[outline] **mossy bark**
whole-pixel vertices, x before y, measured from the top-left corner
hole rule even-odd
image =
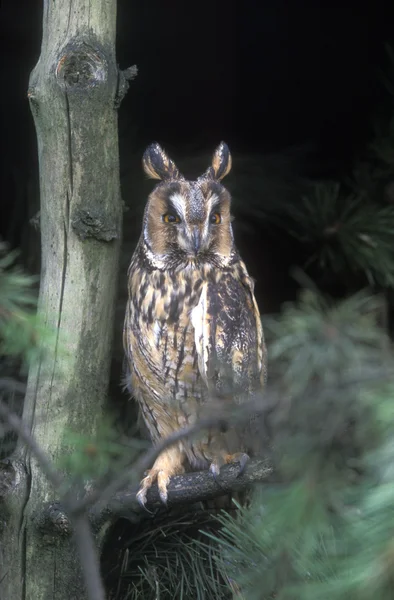
[[[122,217],[119,178],[117,111],[120,78],[115,57],[116,0],[44,0],[43,38],[40,58],[31,75],[28,94],[37,132],[40,172],[42,259],[39,310],[47,327],[54,332],[56,340],[50,352],[30,371],[23,418],[43,450],[54,462],[70,451],[64,434],[69,429],[93,436],[103,412],[108,385]],[[4,503],[5,524],[2,529],[2,548],[0,552],[0,597],[9,600],[81,600],[86,596],[72,536],[45,535],[36,523],[43,505],[58,497],[32,455],[20,444],[15,457],[12,492],[6,495]]]

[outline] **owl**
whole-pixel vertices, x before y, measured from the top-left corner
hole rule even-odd
[[[143,217],[142,232],[128,270],[128,294],[123,337],[127,369],[126,383],[139,405],[140,413],[154,444],[183,427],[193,425],[213,398],[225,401],[231,395],[241,402],[263,388],[266,377],[266,350],[258,307],[254,295],[254,284],[234,244],[230,210],[231,196],[221,181],[230,172],[232,161],[228,146],[223,141],[215,151],[209,169],[195,181],[186,180],[166,153],[156,142],[149,146],[143,156],[143,169],[148,176],[159,181],[148,198]],[[168,486],[171,476],[188,471],[207,469],[216,477],[225,463],[238,462],[242,470],[248,458],[247,443],[233,432],[211,429],[195,440],[184,440],[162,451],[140,484],[137,499],[144,507],[148,490],[153,483],[157,483],[161,500],[166,503]]]

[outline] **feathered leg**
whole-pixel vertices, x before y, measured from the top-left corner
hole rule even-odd
[[[180,474],[185,472],[183,464],[184,459],[184,455],[179,446],[174,446],[163,451],[156,460],[152,468],[147,473],[140,485],[141,486],[136,497],[141,506],[145,507],[148,489],[157,481],[160,498],[163,503],[167,504],[167,489],[171,476]]]

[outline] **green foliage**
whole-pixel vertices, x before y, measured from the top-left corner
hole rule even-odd
[[[33,358],[37,344],[37,326],[34,311],[36,303],[36,295],[33,287],[37,279],[24,273],[16,263],[18,252],[7,252],[6,244],[0,244],[0,354],[10,356],[23,356],[27,361]]]
[[[37,288],[38,278],[25,273],[17,262],[18,251],[8,251],[7,245],[0,242],[0,356],[21,360],[22,372],[26,374],[29,365],[43,356],[45,351],[49,353],[54,346],[56,335],[43,321],[41,317],[36,311],[38,293]]]
[[[7,252],[7,247],[5,243],[0,243],[0,303],[2,311],[7,311],[11,313],[34,307],[36,302],[36,296],[32,290],[32,287],[37,279],[24,273],[20,267],[16,263],[18,252],[14,251]]]
[[[35,315],[36,297],[35,287],[36,279],[24,273],[17,263],[18,252],[10,252],[6,244],[0,241],[0,388],[1,400],[6,402],[11,409],[20,414],[22,405],[23,387],[20,383],[20,376],[25,374],[27,365],[39,355],[39,348],[38,344],[40,333],[38,323]],[[0,457],[8,456],[12,451],[16,442],[16,434],[0,423]],[[16,385],[19,392],[14,391]]]
[[[302,474],[306,464],[311,464],[321,475],[327,466],[332,473],[323,475],[330,486],[337,485],[343,460],[350,454],[355,456],[361,446],[366,451],[380,434],[380,429],[374,429],[371,414],[375,409],[372,402],[365,395],[368,390],[375,390],[382,378],[388,377],[389,369],[387,350],[389,343],[387,336],[377,327],[376,322],[381,313],[382,303],[381,299],[360,293],[337,304],[328,301],[316,293],[308,290],[302,293],[298,305],[288,305],[280,319],[267,319],[265,323],[266,336],[271,359],[270,372],[277,389],[275,393],[279,399],[271,419],[277,443],[278,468],[282,468],[297,476]],[[329,455],[333,459],[327,462]]]
[[[361,293],[338,304],[328,302],[315,292],[303,291],[298,305],[288,305],[280,317],[267,320],[266,325],[272,382],[267,391],[267,399],[276,399],[266,415],[272,439],[274,468],[281,484],[261,486],[256,490],[249,507],[239,507],[237,519],[224,512],[219,518],[221,531],[208,536],[217,543],[217,567],[242,590],[239,597],[249,600],[309,600],[322,599],[339,600],[390,599],[394,593],[394,480],[393,393],[394,358],[388,338],[378,326],[380,300]]]
[[[303,197],[297,206],[289,206],[281,221],[281,226],[308,249],[308,257],[303,268],[315,265],[322,271],[327,270],[345,279],[350,273],[363,274],[369,285],[378,284],[387,287],[394,287],[394,206],[381,206],[374,203],[360,189],[355,193],[342,186],[337,182],[319,182],[312,186],[311,192]]]
[[[303,393],[312,382],[320,381],[322,385],[330,386],[339,380],[344,381],[350,377],[354,379],[365,373],[365,367],[376,369],[382,360],[382,347],[386,347],[389,342],[386,334],[375,324],[383,309],[383,302],[381,298],[361,292],[338,303],[334,302],[311,290],[303,290],[297,304],[288,303],[280,318],[264,318],[263,322],[271,359],[273,363],[271,369],[280,370],[285,385],[291,388],[293,394]]]
[[[238,519],[233,519],[228,515],[224,514],[219,518],[222,528],[219,536],[212,536],[221,549],[217,556],[218,565],[237,585],[242,592],[242,597],[252,600],[259,600],[273,598],[292,598],[299,600],[303,599],[298,590],[292,596],[292,591],[296,585],[320,577],[325,557],[325,545],[333,539],[332,525],[327,513],[320,502],[316,502],[317,490],[306,480],[291,485],[286,489],[271,489],[264,493],[260,490],[255,494],[254,501],[249,509],[239,507]]]
[[[43,317],[37,313],[38,278],[30,275],[24,271],[18,263],[19,252],[15,251],[10,251],[5,243],[0,242],[0,367],[1,401],[5,402],[10,410],[21,416],[23,408],[23,398],[24,394],[22,382],[25,383],[28,370],[31,365],[53,353],[56,346],[57,356],[67,357],[67,353],[65,348],[58,343],[57,336],[57,330],[51,329],[44,321]],[[17,437],[15,432],[2,427],[0,423],[0,457],[8,456],[14,449]]]
[[[69,473],[72,481],[105,478],[112,477],[131,465],[142,451],[147,448],[147,442],[136,438],[126,438],[120,435],[111,418],[106,417],[98,426],[94,439],[88,436],[83,435],[76,431],[67,430],[64,435],[65,441],[64,446],[71,449],[70,454],[65,454],[58,459],[58,467]]]

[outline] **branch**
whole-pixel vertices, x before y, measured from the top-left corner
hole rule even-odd
[[[254,484],[274,482],[273,469],[268,459],[253,459],[248,462],[243,473],[239,476],[239,466],[235,464],[223,466],[219,477],[215,480],[212,474],[208,471],[188,473],[172,477],[168,487],[168,496],[167,507],[171,508],[179,505],[190,505],[198,502],[205,501],[227,494],[245,490]],[[140,485],[132,485],[114,494],[110,499],[107,505],[103,506],[101,500],[89,512],[90,520],[94,530],[98,530],[107,521],[113,521],[118,517],[126,517],[130,520],[137,522],[146,516],[163,507],[156,483],[148,490],[146,510],[141,506],[135,497]],[[47,504],[43,511],[39,526],[48,530],[55,530],[64,535],[68,535],[72,531],[70,522],[60,504]]]
[[[88,598],[92,600],[105,600],[105,593],[100,572],[100,564],[97,549],[91,527],[87,516],[83,514],[77,517],[74,521],[74,536],[80,557],[80,561],[83,572],[85,576],[85,582],[87,590]]]
[[[167,503],[169,507],[182,504],[190,504],[215,498],[226,494],[244,490],[256,483],[271,482],[273,470],[267,459],[253,459],[248,462],[242,474],[239,476],[239,465],[233,464],[223,466],[219,477],[215,480],[212,474],[208,471],[189,473],[172,477],[168,487],[168,499]],[[145,512],[136,499],[136,494],[139,486],[133,486],[115,494],[99,516],[94,509],[91,514],[94,520],[119,516],[123,516],[131,512],[140,515]],[[158,491],[157,484],[148,490],[147,499],[147,507],[151,509],[163,507]]]
[[[90,493],[81,500],[77,501],[72,507],[73,513],[77,515],[91,508],[97,503],[96,511],[106,506],[117,492],[129,484],[130,480],[136,478],[140,479],[145,470],[151,467],[155,460],[164,450],[182,440],[187,439],[192,439],[203,430],[228,426],[233,422],[242,423],[250,419],[251,415],[257,411],[261,411],[261,397],[258,396],[252,400],[241,405],[236,405],[230,402],[227,407],[212,405],[210,415],[201,419],[194,424],[183,428],[163,439],[160,443],[153,447],[139,458],[131,467],[129,471],[126,470],[107,484],[104,488],[99,485]]]
[[[217,419],[209,419],[202,420],[195,424],[179,430],[166,438],[159,444],[153,447],[139,458],[129,471],[124,471],[117,477],[108,483],[104,489],[99,486],[81,500],[76,503],[73,508],[74,513],[78,514],[87,510],[97,504],[96,510],[107,505],[114,494],[129,484],[131,479],[140,478],[143,472],[151,466],[162,451],[183,439],[193,437],[203,429],[217,425]]]

